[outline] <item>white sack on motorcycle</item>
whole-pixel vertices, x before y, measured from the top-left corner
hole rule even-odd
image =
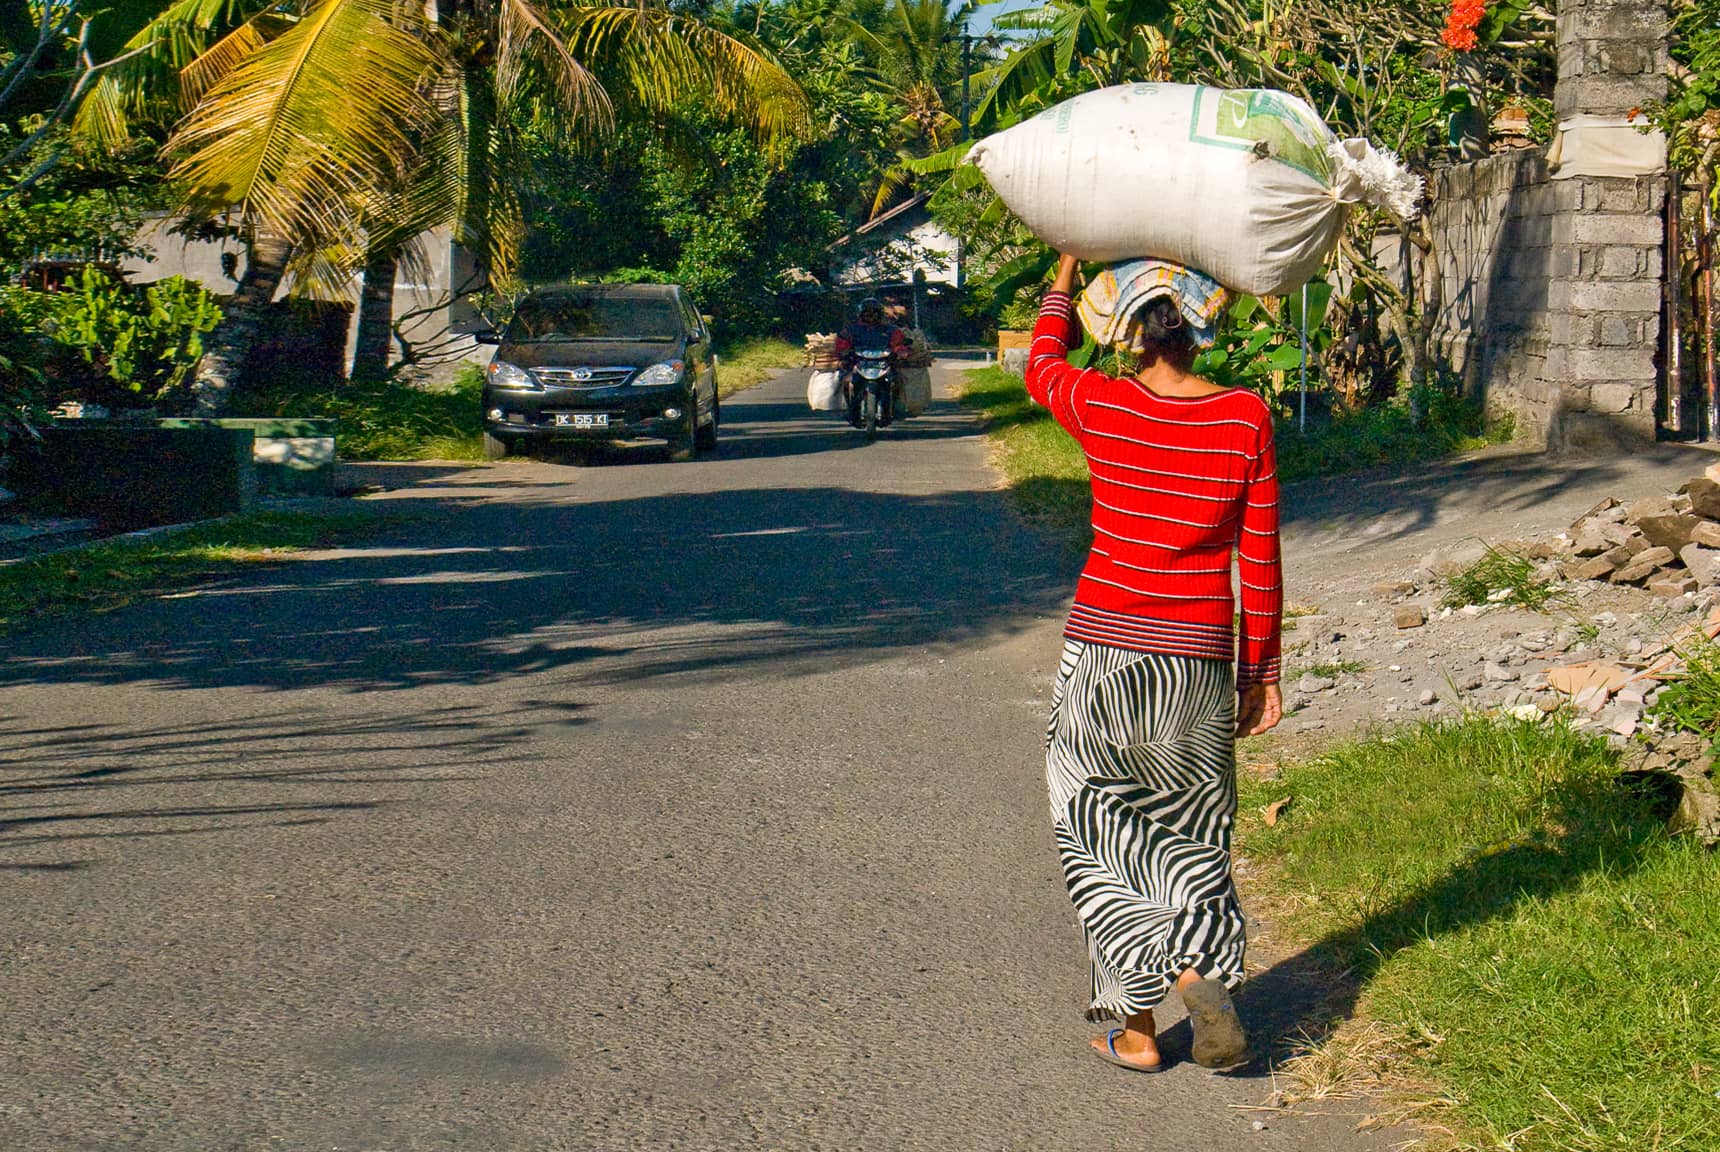
[[[810,409],[814,411],[840,411],[844,408],[840,370],[819,370],[809,374],[807,390],[807,401]]]

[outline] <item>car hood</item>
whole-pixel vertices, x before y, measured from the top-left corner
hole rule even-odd
[[[594,341],[567,341],[502,344],[495,355],[497,359],[525,368],[546,367],[644,367],[681,356],[683,352],[682,342],[677,340],[658,342]]]

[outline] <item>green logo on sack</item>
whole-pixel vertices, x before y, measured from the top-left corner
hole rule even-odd
[[[1330,131],[1300,103],[1272,90],[1223,90],[1201,87],[1196,94],[1190,136],[1192,142],[1252,151],[1264,145],[1266,155],[1329,186],[1333,175],[1333,164],[1326,150]]]

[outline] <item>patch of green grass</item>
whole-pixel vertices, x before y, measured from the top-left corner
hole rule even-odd
[[[337,446],[342,459],[359,461],[482,460],[481,431],[482,368],[474,364],[464,366],[451,383],[440,387],[419,387],[395,381],[352,381],[316,391],[290,385],[249,391],[235,398],[235,414],[304,417],[334,417],[338,419]]]
[[[1720,738],[1720,645],[1710,640],[1701,640],[1678,650],[1684,667],[1680,675],[1666,683],[1648,714],[1662,727],[1694,732],[1713,743]]]
[[[1238,849],[1265,866],[1265,889],[1288,906],[1288,927],[1312,945],[1366,1018],[1404,1039],[1405,1058],[1449,1095],[1452,1107],[1439,1119],[1457,1129],[1465,1147],[1510,1148],[1520,1152],[1596,1152],[1628,1148],[1688,1152],[1711,1148],[1720,1072],[1720,999],[1713,995],[1713,957],[1720,948],[1720,860],[1692,841],[1669,836],[1652,797],[1625,785],[1605,744],[1556,724],[1469,717],[1342,744],[1268,782],[1244,780]],[[1291,801],[1270,827],[1259,812],[1285,798]]]
[[[1508,603],[1540,612],[1557,597],[1557,590],[1536,576],[1536,563],[1529,558],[1509,551],[1488,546],[1481,558],[1446,579],[1447,590],[1441,601],[1443,606],[1454,608],[1491,603]]]
[[[1481,410],[1448,393],[1427,388],[1418,394],[1416,407],[1394,404],[1341,413],[1301,435],[1292,421],[1281,422],[1276,435],[1279,480],[1287,484],[1312,477],[1342,474],[1387,465],[1397,465],[1439,458],[1509,441],[1515,428],[1509,419],[1496,420],[1490,428]]]
[[[960,402],[979,413],[997,449],[996,461],[1023,513],[1052,527],[1084,548],[1090,540],[1091,499],[1088,468],[1079,445],[1055,422],[1048,411],[1031,403],[1021,378],[996,367],[968,371],[960,386]]]
[[[1298,676],[1306,674],[1324,678],[1335,679],[1343,675],[1358,674],[1366,670],[1366,665],[1360,661],[1345,660],[1319,663],[1295,670],[1294,675]]]
[[[780,337],[758,337],[739,340],[718,348],[719,361],[717,375],[720,396],[726,396],[758,385],[779,370],[798,366],[803,360],[803,349]]]
[[[15,630],[45,616],[76,611],[109,611],[149,596],[171,591],[297,550],[329,546],[367,534],[384,520],[383,514],[373,508],[335,513],[259,512],[156,537],[110,540],[0,565],[0,632]]]

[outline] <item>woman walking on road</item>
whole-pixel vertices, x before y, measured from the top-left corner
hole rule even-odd
[[[1236,803],[1234,739],[1270,729],[1280,718],[1281,587],[1272,416],[1261,399],[1246,389],[1217,387],[1189,371],[1198,343],[1210,344],[1224,290],[1200,273],[1150,260],[1119,265],[1088,289],[1081,310],[1096,339],[1138,355],[1136,375],[1119,378],[1069,365],[1065,354],[1079,338],[1071,306],[1076,260],[1064,256],[1035,328],[1026,375],[1028,390],[1082,446],[1091,471],[1094,540],[1068,621],[1048,733],[1047,774],[1055,833],[1066,882],[1085,932],[1091,963],[1090,1019],[1123,1023],[1092,1042],[1102,1059],[1141,1072],[1161,1069],[1153,1009],[1175,986],[1190,1012],[1197,1063],[1232,1068],[1246,1060],[1247,1044],[1228,991],[1244,978],[1245,922],[1230,875],[1229,842]],[[1241,590],[1240,637],[1235,636],[1229,555],[1237,552]]]

